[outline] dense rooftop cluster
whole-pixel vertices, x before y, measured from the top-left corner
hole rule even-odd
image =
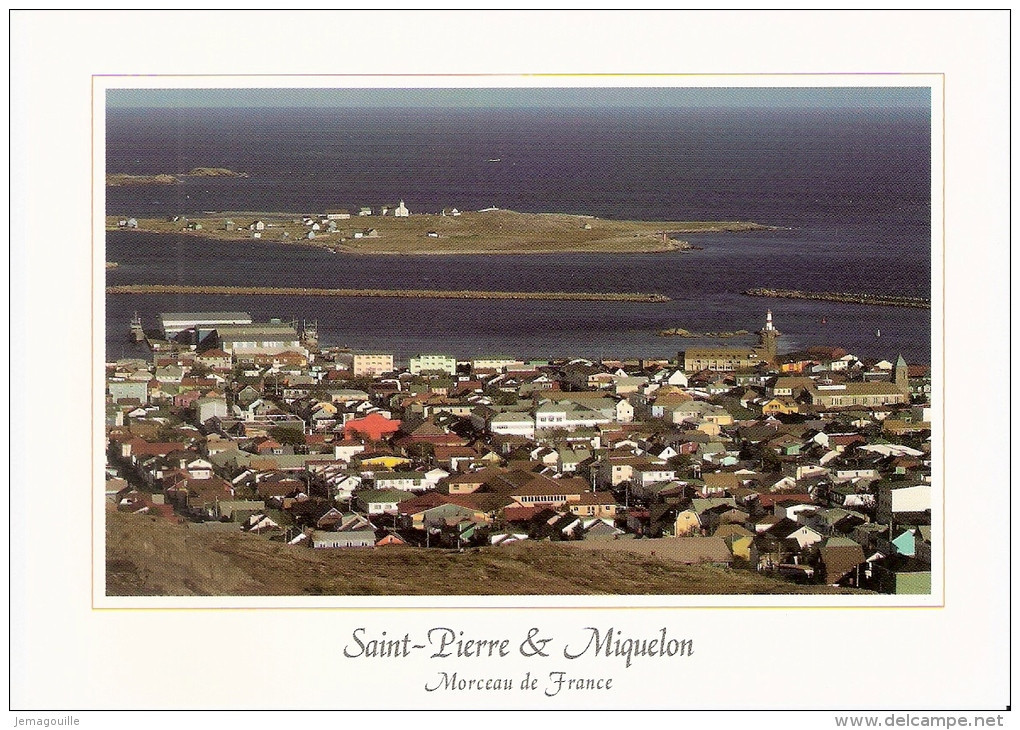
[[[639,547],[675,560],[762,571],[799,581],[858,587],[890,593],[929,593],[931,551],[930,377],[927,368],[889,361],[871,362],[830,347],[742,361],[721,353],[681,353],[677,360],[592,361],[581,359],[529,361],[494,356],[464,362],[444,354],[426,353],[398,366],[391,354],[325,348],[280,324],[236,323],[245,313],[233,313],[228,325],[211,315],[156,339],[152,359],[128,359],[106,364],[107,497],[116,510],[154,515],[199,530],[253,533],[303,550],[408,546],[433,549],[494,548],[513,542],[550,539],[589,549]]]

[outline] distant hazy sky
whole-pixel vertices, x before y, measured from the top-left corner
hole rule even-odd
[[[451,88],[407,89],[262,89],[242,88],[216,89],[111,89],[107,91],[108,108],[190,107],[293,107],[356,108],[379,107],[545,108],[562,107],[584,108],[637,107],[657,108],[688,107],[925,108],[930,104],[929,88],[686,88],[654,87],[655,77],[648,77],[649,88],[514,88],[455,89]]]

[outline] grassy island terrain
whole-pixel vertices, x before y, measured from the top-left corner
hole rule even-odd
[[[495,548],[475,548],[461,552],[409,547],[314,550],[277,543],[246,534],[203,533],[143,516],[107,510],[107,594],[120,596],[223,595],[541,595],[810,594],[865,593],[857,590],[793,584],[746,570],[686,565],[652,553],[656,540],[609,541],[595,545],[583,541],[554,543],[533,542]]]
[[[137,218],[137,231],[156,233],[178,233],[226,241],[246,241],[258,236],[261,240],[321,247],[338,252],[361,254],[493,254],[584,252],[627,253],[680,251],[695,247],[674,237],[679,235],[712,232],[768,230],[768,226],[747,222],[626,221],[557,213],[521,213],[504,210],[490,210],[453,215],[413,214],[407,217],[379,216],[356,216],[334,221],[335,231],[322,224],[319,231],[303,220],[304,216],[284,213],[227,212],[170,220],[163,218]],[[108,230],[115,230],[124,216],[109,216],[106,221]],[[259,223],[263,229],[256,231],[249,228]]]
[[[148,185],[172,185],[180,183],[182,177],[223,177],[244,178],[248,177],[247,173],[237,172],[226,168],[196,167],[185,173],[173,174],[138,175],[118,173],[111,173],[106,175],[106,185],[114,187],[119,186]]]
[[[167,174],[147,175],[135,175],[114,173],[106,175],[106,185],[113,187],[147,185],[173,185],[180,182],[176,176]]]

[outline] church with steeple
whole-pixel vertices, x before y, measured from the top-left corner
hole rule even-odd
[[[892,376],[892,381],[897,387],[902,388],[905,393],[910,393],[908,366],[901,353],[893,367]]]
[[[781,332],[775,327],[771,310],[767,310],[765,325],[757,333],[758,345],[749,347],[692,347],[678,354],[678,360],[684,372],[698,372],[703,370],[730,371],[754,369],[763,365],[771,368],[776,366],[778,361],[778,342]]]

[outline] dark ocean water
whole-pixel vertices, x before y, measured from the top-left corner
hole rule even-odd
[[[893,357],[902,352],[913,363],[930,360],[930,311],[744,297],[740,291],[757,286],[931,295],[930,124],[928,112],[904,110],[434,110],[112,110],[108,111],[108,171],[144,174],[185,171],[196,166],[226,167],[250,173],[247,179],[193,179],[172,188],[107,188],[107,210],[114,215],[192,214],[212,210],[282,210],[299,213],[405,201],[412,213],[494,206],[528,212],[554,211],[633,219],[750,220],[784,228],[767,232],[686,236],[704,249],[681,254],[469,256],[347,256],[258,242],[243,247],[186,237],[117,232],[108,234],[106,258],[121,265],[107,272],[108,283],[298,285],[348,287],[641,291],[668,294],[668,304],[254,297],[112,296],[107,298],[107,344],[110,358],[133,352],[126,342],[127,321],[135,310],[153,327],[159,311],[242,310],[257,316],[317,320],[323,343],[393,351],[400,359],[424,351],[525,356],[670,356],[694,341],[656,337],[656,330],[677,326],[696,331],[757,329],[771,307],[786,351],[813,344],[839,344],[862,356]]]

